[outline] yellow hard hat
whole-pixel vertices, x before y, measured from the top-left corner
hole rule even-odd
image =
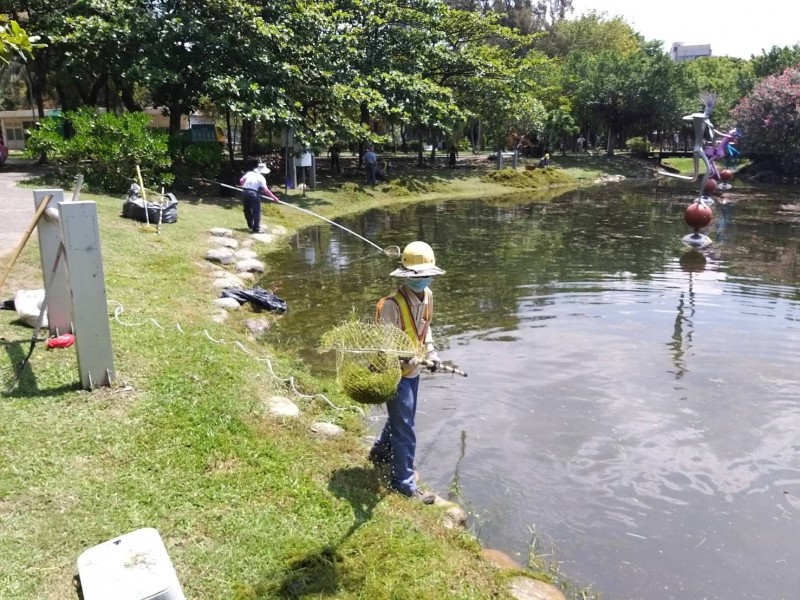
[[[395,270],[389,275],[400,277],[424,277],[444,274],[443,270],[436,266],[434,252],[430,245],[421,241],[415,241],[408,244],[404,249],[402,253],[401,262],[402,267]]]

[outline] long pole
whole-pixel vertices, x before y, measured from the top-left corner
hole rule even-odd
[[[149,220],[148,207],[145,188],[143,183],[143,179],[141,173],[140,167],[137,163],[136,167],[136,171],[139,184],[141,189],[146,219],[146,224],[149,228]]]
[[[355,236],[369,244],[378,250],[382,253],[385,253],[385,250],[376,244],[351,230],[333,221],[311,211],[290,203],[281,200],[277,200],[278,203],[292,208],[305,213],[322,220],[343,230]],[[201,180],[228,188],[241,191],[243,188],[222,183],[202,178],[197,178]],[[272,201],[272,199],[266,196],[259,194],[259,197]]]
[[[21,241],[17,247],[0,279],[0,289],[5,282],[12,268],[25,246],[38,222],[46,210],[49,203],[53,196],[52,194],[49,194],[43,198],[38,208]]]

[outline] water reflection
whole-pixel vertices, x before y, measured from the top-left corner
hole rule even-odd
[[[362,215],[345,224],[383,247],[422,238],[431,243],[448,274],[434,283],[436,310],[433,327],[447,357],[471,373],[468,381],[432,376],[422,382],[417,461],[424,478],[443,493],[454,487],[475,516],[472,525],[487,545],[525,554],[533,531],[555,553],[565,574],[583,584],[592,583],[607,599],[794,597],[800,578],[791,565],[799,516],[792,502],[800,495],[800,447],[795,436],[800,420],[800,382],[795,372],[800,353],[800,333],[797,213],[781,209],[786,195],[736,189],[717,205],[711,226],[715,244],[703,254],[688,252],[679,240],[686,230],[682,217],[687,199],[666,189],[627,187],[575,192],[546,202],[451,202]],[[387,287],[393,264],[360,241],[324,227],[298,235],[297,249],[278,256],[274,271],[282,277],[290,314],[271,333],[274,341],[305,349],[315,368],[330,368],[312,351],[320,334],[354,312],[367,316]]]

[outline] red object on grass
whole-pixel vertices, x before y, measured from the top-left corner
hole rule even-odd
[[[51,338],[47,340],[46,345],[48,349],[57,348],[65,348],[69,347],[73,345],[75,340],[73,334],[68,333],[55,337]]]
[[[723,181],[727,181],[725,182],[732,180],[734,176],[734,172],[730,169],[726,169],[720,172],[720,179]]]

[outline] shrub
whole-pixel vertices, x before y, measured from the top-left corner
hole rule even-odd
[[[201,177],[215,178],[219,173],[223,159],[222,146],[216,142],[197,142],[187,143],[183,136],[173,136],[170,140],[170,153],[173,164],[173,173],[180,178]]]
[[[31,135],[26,144],[28,154],[35,157],[45,155],[55,168],[56,176],[66,182],[81,173],[88,187],[109,192],[124,192],[136,177],[136,164],[140,165],[145,185],[149,187],[170,183],[174,177],[166,171],[171,165],[166,134],[149,128],[150,117],[142,113],[125,113],[120,116],[108,113],[99,113],[91,109],[83,109],[73,112],[67,112],[61,117],[50,117],[43,120]]]
[[[632,156],[646,158],[651,150],[651,143],[643,136],[639,137],[627,139],[625,144]]]
[[[787,68],[781,75],[768,76],[759,81],[751,93],[743,99],[732,111],[732,116],[736,120],[742,134],[742,149],[748,152],[758,153],[760,160],[768,161],[778,169],[787,173],[795,173],[800,171],[800,162],[796,150],[800,142],[800,112],[797,108],[800,104],[800,67]]]

